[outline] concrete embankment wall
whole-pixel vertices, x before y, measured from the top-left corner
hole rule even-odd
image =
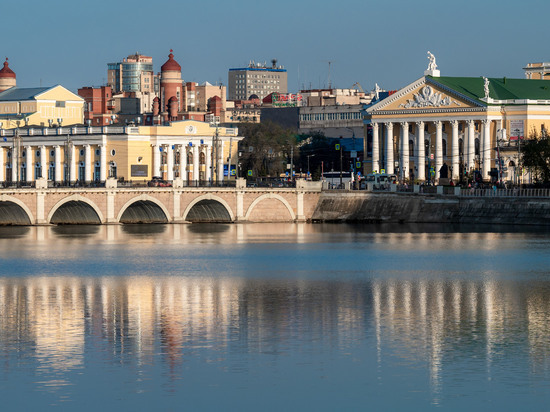
[[[415,223],[477,223],[500,224],[550,225],[550,198],[488,197],[465,197],[444,195],[433,195],[356,192],[324,192],[321,196],[317,207],[312,216],[312,221],[355,222],[392,222]]]

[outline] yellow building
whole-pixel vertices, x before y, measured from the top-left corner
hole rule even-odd
[[[184,184],[197,184],[201,182],[219,182],[236,177],[238,143],[241,139],[236,128],[216,127],[204,122],[186,120],[174,122],[166,126],[114,126],[92,127],[75,126],[67,127],[30,127],[11,129],[0,128],[0,182],[32,182],[42,177],[55,184],[66,182],[103,182],[108,178],[137,181],[147,181],[157,177],[170,181],[178,179]]]
[[[1,128],[6,129],[28,126],[50,127],[54,125],[68,126],[79,124],[83,124],[84,118],[84,99],[68,90],[60,85],[51,87],[29,88],[12,87],[0,93],[0,121],[2,124]]]
[[[456,181],[466,174],[486,181],[492,178],[517,182],[526,181],[518,166],[522,139],[534,132],[550,129],[550,89],[546,81],[538,80],[474,77],[442,77],[435,63],[435,57],[428,52],[430,63],[423,77],[381,100],[375,101],[365,108],[365,123],[372,125],[372,141],[365,139],[365,153],[372,148],[372,153],[366,164],[366,173],[381,172],[398,175],[400,180],[439,181],[443,178]]]

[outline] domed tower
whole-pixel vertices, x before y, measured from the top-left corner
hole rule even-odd
[[[8,59],[7,57],[3,67],[0,71],[0,92],[16,86],[16,74],[9,68]]]
[[[160,92],[161,106],[161,112],[167,113],[170,109],[168,106],[170,99],[174,96],[177,100],[177,108],[178,112],[181,111],[184,105],[183,101],[183,82],[181,76],[181,66],[174,59],[172,52],[174,50],[170,50],[170,53],[166,62],[161,66]]]

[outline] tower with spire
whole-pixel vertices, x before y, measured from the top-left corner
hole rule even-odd
[[[183,81],[181,77],[181,65],[174,59],[173,50],[171,50],[167,60],[161,67],[160,90],[160,111],[164,118],[168,120],[174,120],[178,113],[185,107],[184,100],[184,92]]]

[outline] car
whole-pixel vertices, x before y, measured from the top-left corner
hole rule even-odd
[[[148,186],[151,187],[172,187],[172,185],[170,182],[163,179],[159,177],[153,177],[151,181],[148,182]]]

